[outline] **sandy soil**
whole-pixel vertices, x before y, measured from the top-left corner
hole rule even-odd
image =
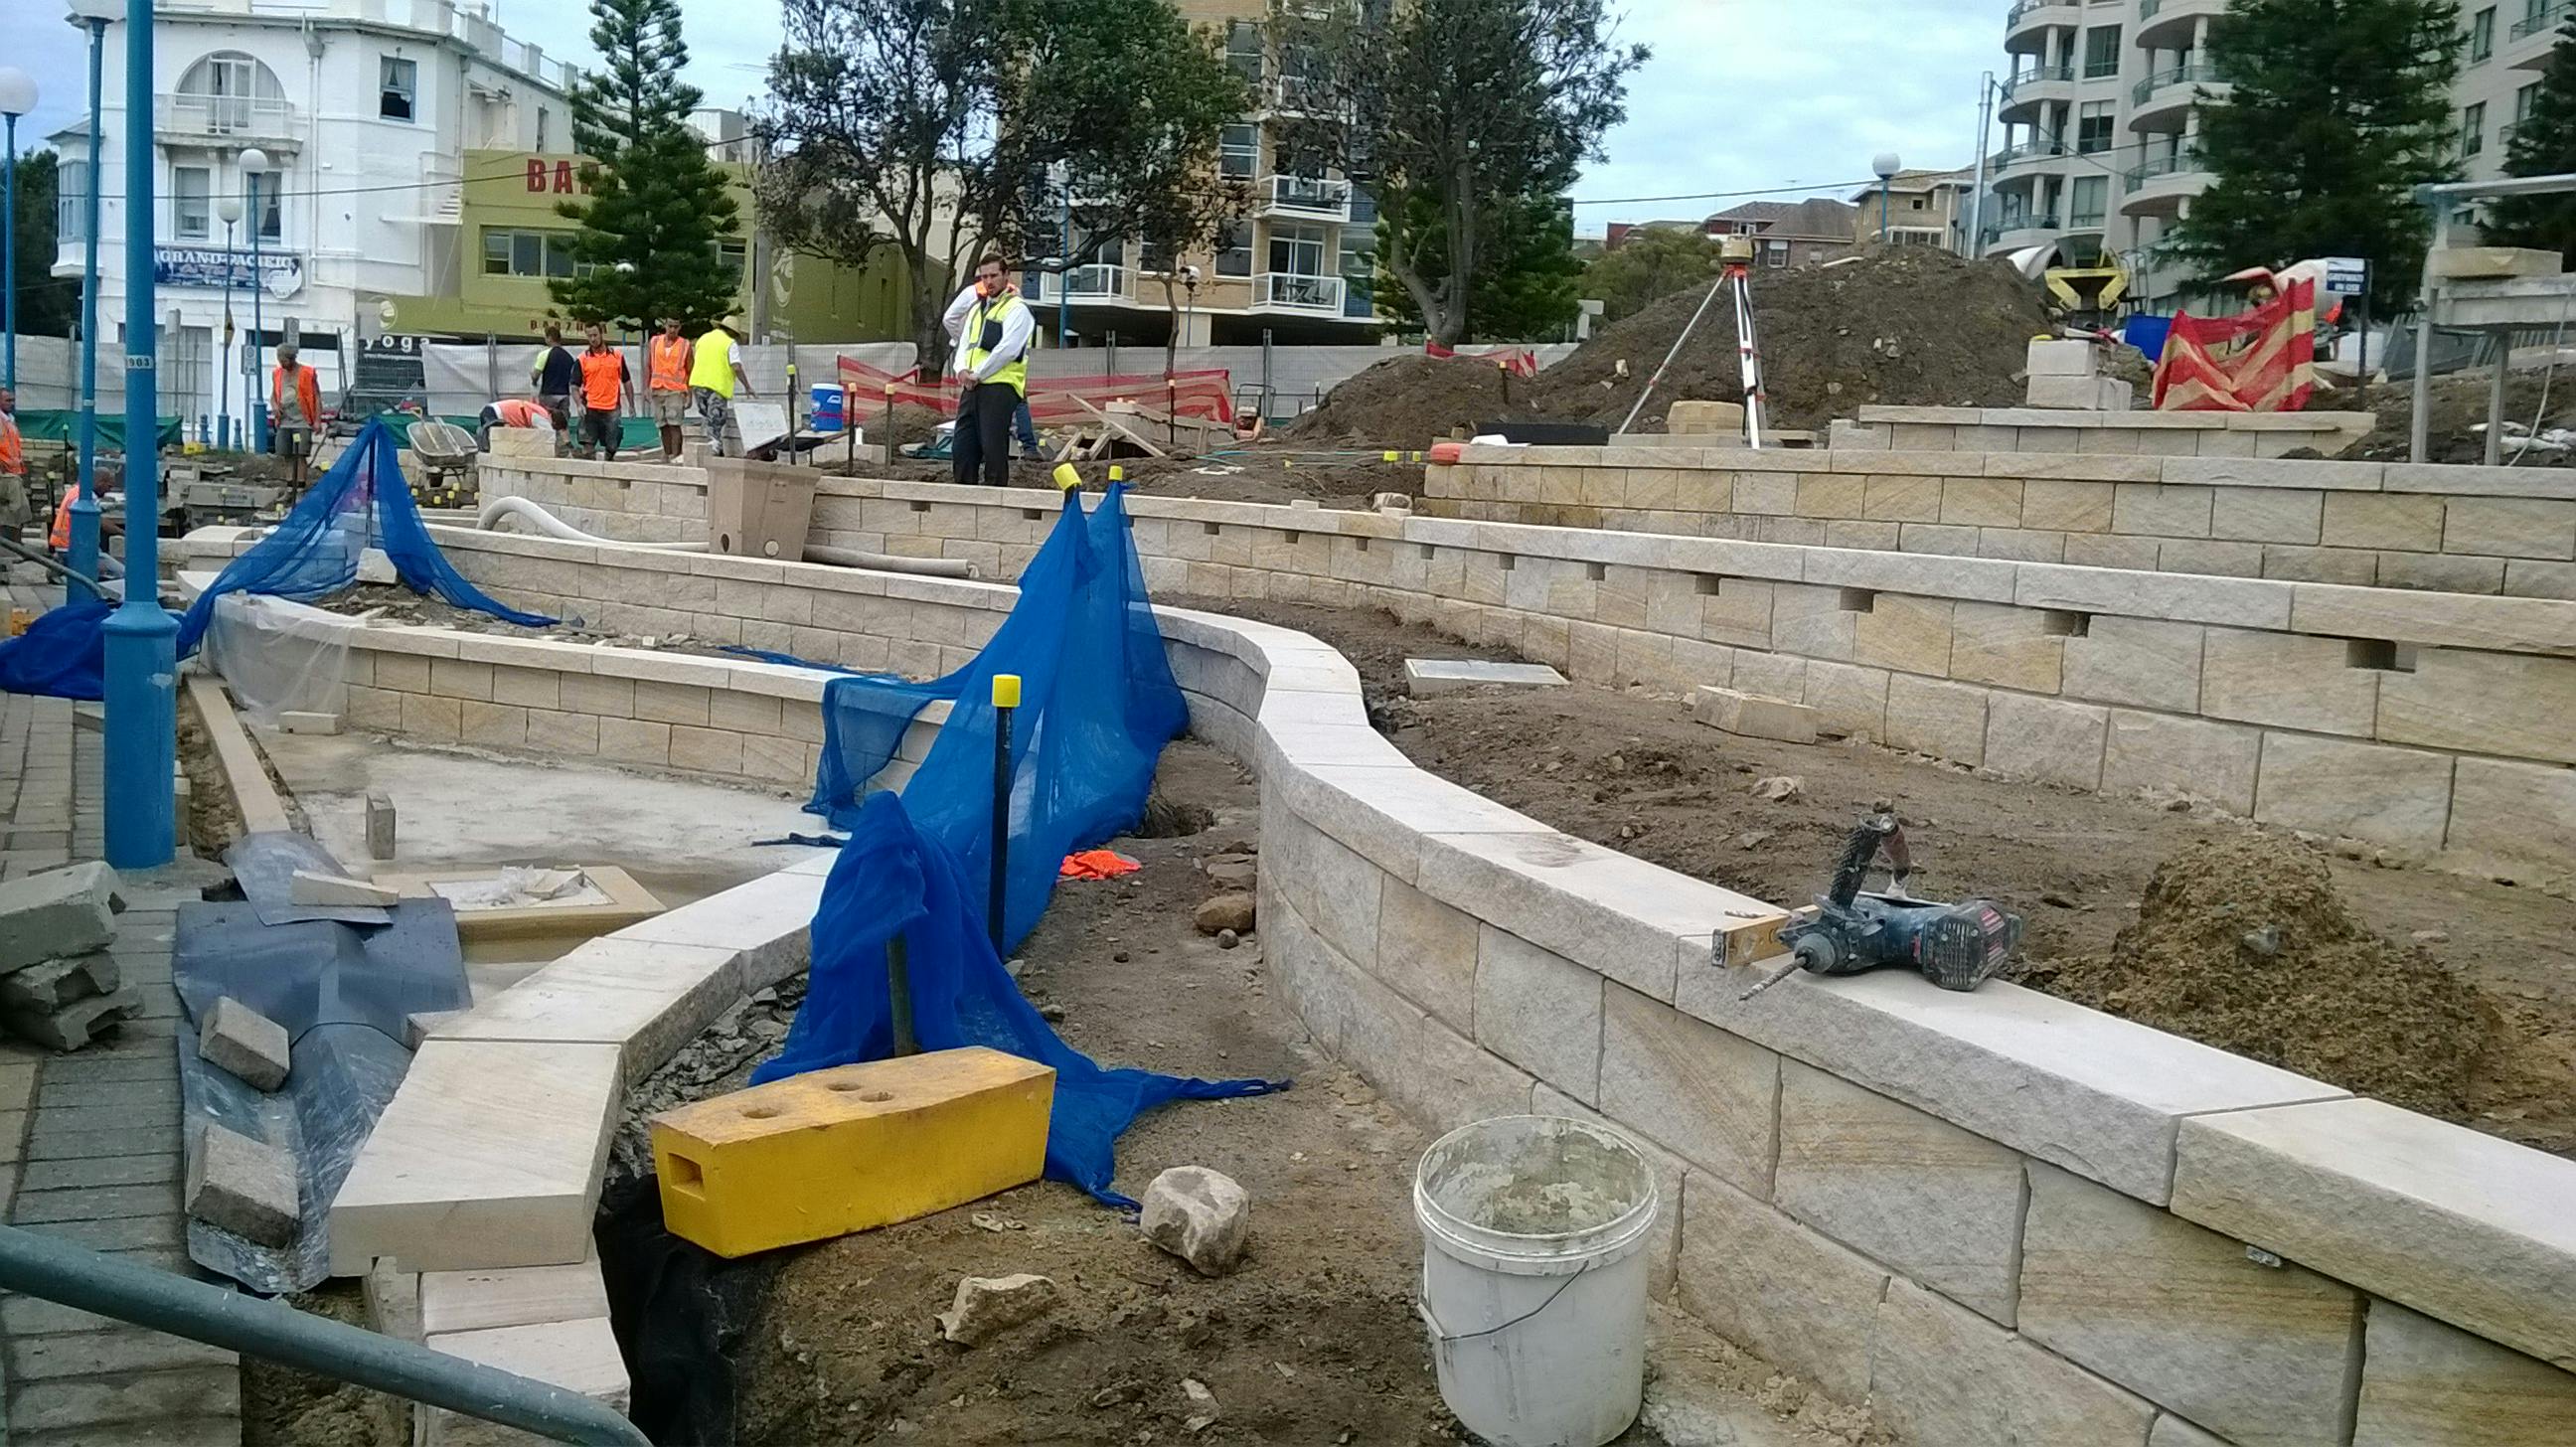
[[[2537,417],[2542,432],[2576,423],[2576,369],[2561,367],[2554,375],[2538,370],[2519,370],[2509,377],[2504,415],[2509,424],[2503,460],[2517,466],[2576,467],[2576,448],[2560,450],[2532,449],[2518,456],[2509,444],[2516,427],[2528,429]],[[2427,460],[2439,463],[2478,464],[2484,462],[2484,426],[2488,413],[2491,373],[2436,376],[2429,391]],[[2370,387],[2361,391],[2317,392],[2310,405],[2316,409],[2369,410],[2379,418],[2372,434],[2340,455],[2354,459],[2405,461],[2409,456],[2412,398],[2412,381]]]
[[[2118,953],[2158,865],[2190,844],[2251,838],[2276,855],[2313,854],[2290,838],[2201,808],[1996,781],[1961,768],[1858,744],[1795,745],[1734,737],[1692,722],[1676,697],[1578,686],[1518,693],[1490,690],[1417,701],[1401,695],[1404,657],[1496,656],[1372,611],[1171,597],[1165,603],[1233,612],[1309,632],[1344,651],[1362,674],[1374,723],[1420,765],[1566,831],[1766,900],[1801,904],[1822,890],[1844,834],[1876,798],[1898,800],[1914,847],[1916,894],[1929,898],[1987,897],[2025,917],[2023,982],[2364,1091],[2376,1088],[2453,1120],[2553,1152],[2576,1153],[2576,902],[2480,879],[2337,857],[2321,861],[2351,917],[2396,946],[2357,963],[2378,968],[2373,991],[2350,991],[2346,975],[2241,968],[2232,942],[2253,923],[2226,932],[2223,951],[2194,956],[2191,989],[2096,988],[2109,975],[2073,964]],[[2408,1043],[2392,1032],[2387,1000],[2421,985],[2410,964],[2419,945],[2427,964],[2465,989],[2475,1064],[2427,1090],[2403,1062]],[[1777,803],[1754,796],[1751,785],[1774,774],[1800,777],[1803,791]],[[2206,990],[2226,998],[2214,1009],[2195,1003]],[[2285,1036],[2284,1015],[2303,1027]]]

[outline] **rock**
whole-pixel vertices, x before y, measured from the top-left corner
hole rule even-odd
[[[2057,908],[2073,910],[2081,907],[2075,900],[2063,892],[2044,892],[2040,897],[2043,903]]]
[[[1212,860],[1205,868],[1205,872],[1213,883],[1230,890],[1249,890],[1257,883],[1257,865],[1254,861],[1239,859]]]
[[[11,1032],[48,1048],[63,1051],[82,1049],[99,1034],[137,1013],[141,1007],[138,994],[130,988],[106,995],[83,997],[52,1012],[0,1010],[0,1022],[5,1022]]]
[[[1240,943],[1240,935],[1234,929],[1221,929],[1216,936],[1216,942],[1221,949],[1230,950],[1237,948]]]
[[[293,1242],[299,1218],[297,1181],[292,1158],[285,1151],[220,1126],[207,1124],[199,1134],[188,1163],[184,1198],[189,1216],[266,1246],[283,1247]]]
[[[1059,1004],[1047,1003],[1039,1007],[1039,1012],[1044,1020],[1051,1022],[1061,1022],[1065,1017],[1065,1011]]]
[[[1183,1423],[1185,1431],[1193,1435],[1204,1431],[1221,1417],[1221,1409],[1212,1391],[1197,1380],[1184,1378],[1180,1385],[1188,1404],[1189,1414]]]
[[[0,971],[12,971],[43,960],[84,954],[107,947],[114,935],[113,913],[119,905],[117,873],[103,862],[90,861],[0,883]]]
[[[2249,953],[2267,958],[2277,955],[2280,949],[2281,933],[2277,924],[2266,924],[2258,929],[2245,932],[2240,938],[2240,947]]]
[[[1773,832],[1766,830],[1754,830],[1744,832],[1735,836],[1732,842],[1741,849],[1749,851],[1756,849],[1774,837]]]
[[[995,1278],[967,1277],[960,1281],[951,1309],[937,1317],[944,1339],[971,1348],[998,1333],[1043,1316],[1057,1305],[1061,1297],[1054,1283],[1045,1276],[1024,1273]]]
[[[2413,932],[2410,938],[2418,944],[2439,944],[2449,942],[2451,937],[2447,931],[2439,929],[2427,929]]]
[[[1154,1179],[1143,1197],[1139,1225],[1146,1239],[1164,1251],[1182,1258],[1203,1276],[1227,1275],[1239,1266],[1249,1241],[1249,1195],[1239,1183],[1219,1172],[1197,1165],[1167,1168]]]
[[[1803,777],[1782,775],[1768,777],[1758,780],[1750,789],[1756,797],[1772,801],[1782,801],[1805,796],[1806,789]]]
[[[1212,897],[1198,907],[1194,916],[1196,927],[1203,933],[1212,934],[1231,929],[1239,934],[1253,929],[1256,920],[1257,902],[1253,894],[1243,891],[1233,891]]]
[[[291,1070],[290,1039],[284,1027],[229,996],[218,999],[199,1026],[199,1056],[263,1092],[274,1091],[284,1084]]]
[[[50,1013],[83,998],[107,994],[119,988],[120,971],[112,955],[100,952],[69,959],[48,961],[0,977],[0,1009],[41,1014]]]

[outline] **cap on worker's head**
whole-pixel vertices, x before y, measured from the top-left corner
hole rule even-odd
[[[747,329],[741,315],[737,313],[728,314],[721,320],[720,325],[729,332],[738,335],[744,334]]]
[[[1077,490],[1082,486],[1082,480],[1076,469],[1068,462],[1057,464],[1052,473],[1052,478],[1061,491],[1069,492]]]

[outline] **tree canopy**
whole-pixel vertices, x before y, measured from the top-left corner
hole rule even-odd
[[[57,199],[60,176],[58,155],[50,149],[23,153],[16,159],[15,232],[19,330],[28,335],[70,336],[74,332],[79,306],[80,283],[77,277],[56,278],[49,274],[57,253]]]
[[[1487,218],[1484,274],[1469,294],[1465,337],[1489,341],[1553,341],[1568,336],[1579,311],[1584,265],[1574,256],[1572,208],[1560,198],[1515,198],[1494,205]],[[1437,269],[1446,250],[1438,209],[1425,197],[1411,193],[1403,213],[1383,210],[1376,228],[1376,257],[1398,250],[1418,257],[1434,280],[1444,279]],[[1428,330],[1410,289],[1380,267],[1376,292],[1381,310],[1399,330]]]
[[[1613,323],[1676,290],[1709,284],[1715,274],[1720,252],[1718,243],[1698,229],[1655,229],[1632,230],[1615,250],[1606,251],[1585,269],[1580,286],[1584,296],[1604,302],[1603,321]]]

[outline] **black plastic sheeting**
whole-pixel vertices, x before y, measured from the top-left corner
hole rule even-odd
[[[190,1258],[262,1294],[309,1290],[329,1277],[328,1207],[409,1064],[404,1022],[412,1013],[461,1009],[471,1003],[451,906],[443,899],[402,900],[379,929],[321,920],[267,926],[250,900],[183,905],[176,916],[172,976],[187,1018],[177,1032],[184,1122],[191,1129],[210,1121],[288,1151],[298,1165],[301,1218],[297,1239],[285,1248],[269,1248],[191,1218],[188,1224]],[[194,1024],[227,995],[284,1026],[291,1040],[291,1074],[275,1094],[262,1093],[198,1057]]]
[[[654,1442],[669,1447],[724,1447],[737,1441],[735,1357],[753,1327],[778,1267],[793,1252],[776,1252],[728,1261],[668,1233],[663,1224],[656,1176],[637,1177],[611,1179],[603,1193],[595,1234],[613,1325],[631,1380],[630,1420]]]

